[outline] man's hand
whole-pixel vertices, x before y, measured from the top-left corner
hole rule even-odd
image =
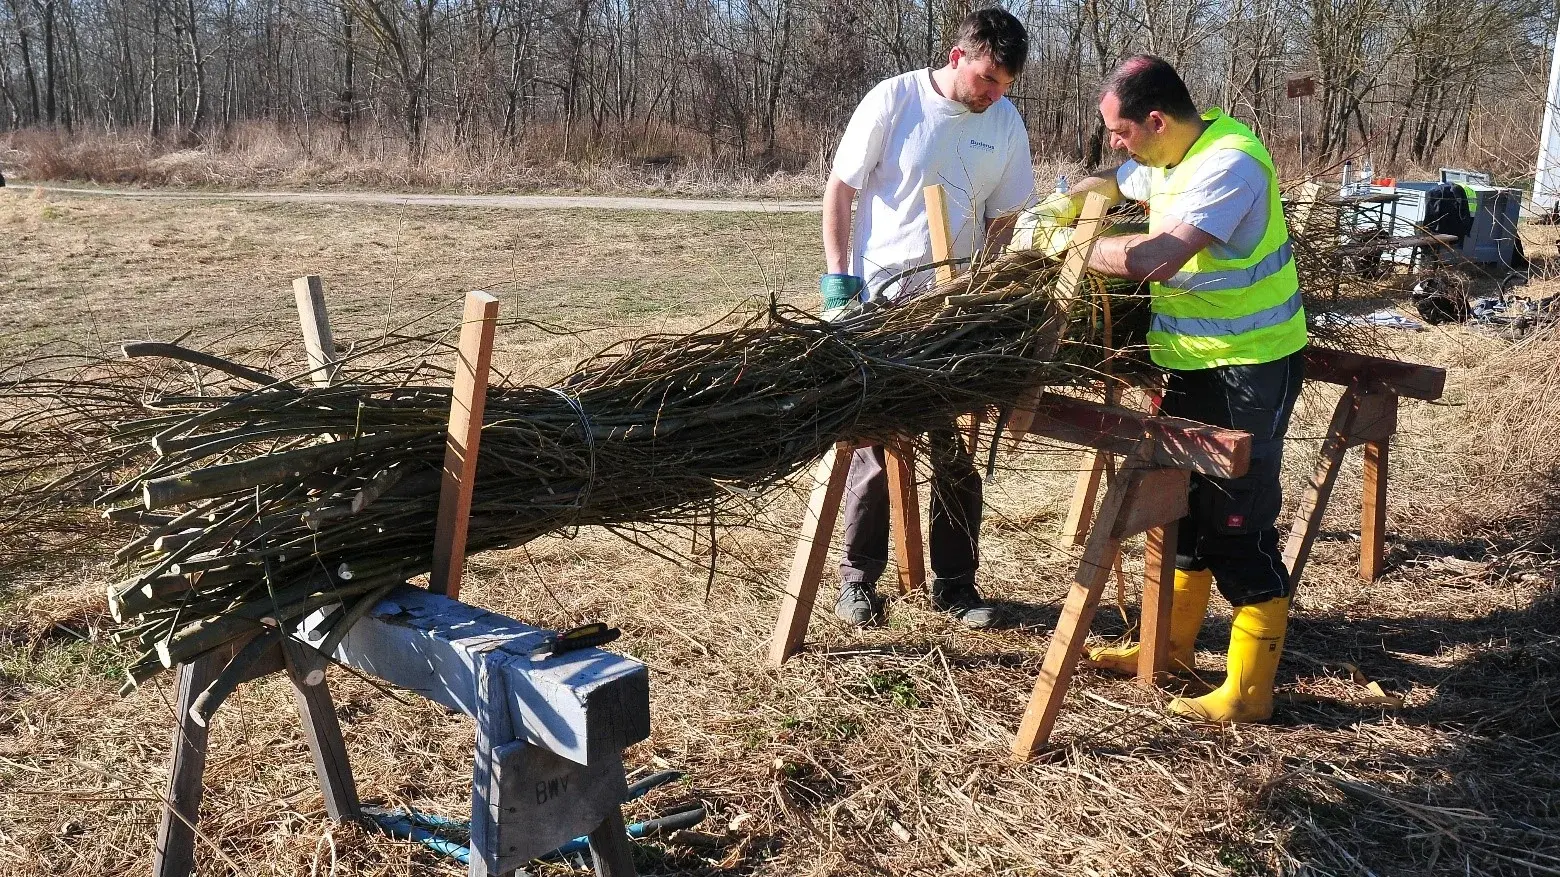
[[[1054,227],[1047,229],[1037,229],[1035,233],[1035,248],[1054,258],[1062,258],[1072,245],[1075,229],[1071,227]]]
[[[1052,194],[1035,206],[1020,212],[1011,239],[1010,250],[1039,249],[1046,252],[1050,232],[1062,227],[1070,226],[1077,218],[1081,209],[1068,194],[1058,192]]]
[[[823,308],[820,315],[823,320],[831,320],[843,313],[853,302],[859,303],[864,281],[861,277],[844,273],[828,273],[820,277],[819,285]]]

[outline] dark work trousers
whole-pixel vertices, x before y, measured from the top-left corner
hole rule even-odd
[[[982,483],[961,434],[952,429],[928,433],[933,476],[931,481],[929,551],[933,575],[946,584],[973,583],[978,563],[978,537],[982,506]],[[890,508],[883,446],[871,445],[858,448],[851,459],[844,500],[845,534],[840,574],[843,582],[875,584],[886,568],[889,552]]]
[[[1188,515],[1178,522],[1177,567],[1184,570],[1211,570],[1221,593],[1236,607],[1255,604],[1291,594],[1291,579],[1282,559],[1276,525],[1282,502],[1280,479],[1284,438],[1301,385],[1304,367],[1303,354],[1297,353],[1270,363],[1170,372],[1161,409],[1162,413],[1250,433],[1253,438],[1249,473],[1233,480],[1192,474]]]

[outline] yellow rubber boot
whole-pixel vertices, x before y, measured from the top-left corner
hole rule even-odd
[[[1186,571],[1177,569],[1174,575],[1170,622],[1169,664],[1173,670],[1191,670],[1195,664],[1195,642],[1205,616],[1213,579],[1210,570]],[[1088,663],[1096,668],[1126,675],[1136,675],[1140,645],[1134,643],[1126,646],[1102,647],[1091,649],[1088,654]]]
[[[1233,618],[1226,680],[1217,690],[1198,698],[1175,698],[1167,709],[1171,714],[1205,721],[1247,723],[1267,720],[1272,716],[1274,682],[1283,647],[1289,608],[1289,598],[1278,598],[1261,603],[1237,608]]]

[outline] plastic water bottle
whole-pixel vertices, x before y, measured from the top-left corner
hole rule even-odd
[[[1068,184],[1066,174],[1060,174],[1057,179],[1056,187],[1054,191],[1058,193],[1066,193],[1068,190]]]
[[[1373,166],[1371,161],[1368,157],[1364,163],[1363,170],[1364,178],[1363,185],[1363,189],[1366,193],[1370,193],[1374,184]]]

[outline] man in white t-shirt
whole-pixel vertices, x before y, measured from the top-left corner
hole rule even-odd
[[[1027,33],[1007,11],[992,8],[973,12],[960,23],[946,66],[907,73],[878,83],[859,104],[838,147],[824,198],[823,239],[827,268],[819,286],[826,305],[881,291],[890,299],[915,294],[932,284],[932,249],[923,188],[940,183],[946,191],[954,258],[969,259],[978,249],[1000,247],[1011,232],[1012,217],[1031,201],[1035,185],[1027,131],[1015,107],[1003,96],[1022,69],[1028,52]],[[933,469],[929,546],[933,574],[931,602],[973,627],[991,627],[998,618],[975,589],[982,484],[960,435],[951,428],[929,436]],[[852,459],[845,504],[846,534],[836,615],[848,624],[865,625],[881,621],[881,603],[874,586],[887,564],[889,515],[883,448],[861,447]]]

